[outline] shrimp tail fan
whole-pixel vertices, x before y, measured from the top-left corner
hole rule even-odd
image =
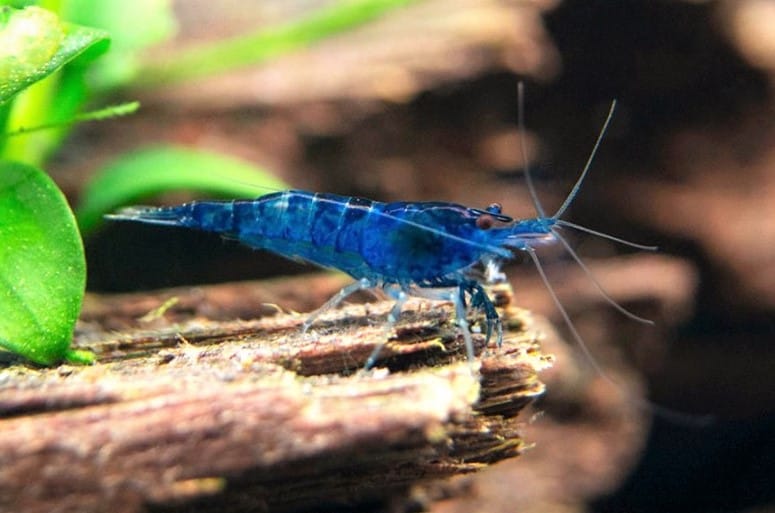
[[[161,225],[177,226],[181,226],[181,216],[178,208],[172,207],[132,206],[121,209],[114,213],[105,215],[105,219],[124,221],[130,221]]]

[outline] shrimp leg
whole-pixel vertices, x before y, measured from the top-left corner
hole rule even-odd
[[[414,287],[408,292],[415,296],[433,300],[450,302],[454,304],[456,317],[455,322],[463,335],[466,349],[467,358],[469,362],[474,362],[475,356],[473,342],[468,322],[466,317],[467,309],[465,298],[465,292],[471,289],[469,282],[465,282],[459,285],[455,283],[449,287],[439,288],[426,288]],[[491,311],[495,312],[494,307]]]
[[[336,307],[346,298],[357,291],[374,288],[377,284],[367,278],[363,278],[346,286],[317,309],[309,314],[302,327],[302,333],[306,333],[319,316]]]
[[[403,287],[399,288],[383,286],[383,290],[392,298],[396,300],[388,315],[385,328],[387,335],[384,340],[389,338],[391,332],[400,315],[402,308],[410,296]],[[376,345],[367,359],[364,366],[365,370],[369,370],[374,366],[385,343],[383,342]]]
[[[494,327],[496,328],[496,338],[498,347],[502,346],[503,331],[502,322],[492,302],[481,284],[475,281],[472,281],[465,284],[468,291],[471,295],[471,301],[472,307],[483,310],[485,314],[487,327],[486,340],[488,344]],[[461,284],[460,288],[462,293],[464,285]]]

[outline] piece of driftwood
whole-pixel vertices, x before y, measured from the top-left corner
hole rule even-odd
[[[540,374],[547,391],[530,409],[539,413],[522,427],[520,433],[533,447],[519,458],[505,461],[476,473],[436,482],[415,492],[430,513],[468,513],[472,511],[486,511],[495,513],[582,512],[591,510],[589,503],[615,490],[632,472],[646,447],[652,414],[647,405],[648,393],[644,373],[666,364],[675,365],[670,346],[676,326],[690,316],[696,278],[693,268],[685,261],[657,254],[586,261],[595,276],[616,301],[632,310],[655,320],[656,326],[642,326],[616,312],[600,295],[583,271],[576,266],[550,269],[552,282],[598,364],[617,385],[613,385],[592,368],[574,344],[567,344],[541,316],[545,315],[562,334],[565,326],[539,278],[528,269],[512,268],[507,270],[514,286],[515,302],[535,312],[534,327],[546,335],[541,342],[542,351],[555,357],[554,365]],[[689,365],[683,371],[693,372]]]
[[[517,412],[544,390],[536,372],[550,365],[550,358],[541,355],[529,313],[510,306],[502,310],[505,328],[503,348],[485,348],[484,335],[474,334],[478,360],[468,363],[449,304],[410,300],[374,371],[361,371],[366,358],[388,335],[384,321],[391,304],[384,302],[350,306],[324,314],[308,335],[300,332],[305,315],[278,312],[254,321],[215,321],[192,315],[169,323],[162,308],[122,331],[111,331],[108,310],[98,308],[91,297],[78,333],[78,345],[95,350],[100,363],[90,367],[32,368],[10,359],[0,371],[0,511],[79,511],[286,511],[389,501],[404,496],[412,484],[482,469],[494,462],[518,455],[525,444],[518,434]],[[156,295],[155,307],[164,306],[170,294]],[[127,314],[126,303],[114,303],[116,313]],[[507,292],[494,296],[502,303],[509,301]]]

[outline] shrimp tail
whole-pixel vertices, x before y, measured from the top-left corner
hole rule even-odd
[[[142,222],[152,224],[172,226],[181,226],[181,215],[177,208],[173,207],[167,208],[163,207],[143,206],[132,206],[120,210],[114,213],[106,215],[105,218],[113,220]]]

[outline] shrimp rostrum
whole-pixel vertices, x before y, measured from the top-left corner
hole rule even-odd
[[[396,303],[387,317],[390,325],[395,323],[407,298],[412,295],[450,301],[454,304],[457,324],[464,338],[468,358],[473,361],[474,349],[466,315],[468,305],[484,312],[488,341],[494,332],[499,346],[502,339],[502,328],[497,311],[482,285],[481,268],[512,259],[517,251],[527,252],[535,263],[553,298],[575,337],[579,337],[546,278],[535,250],[539,245],[560,242],[583,268],[587,269],[558,231],[560,227],[573,228],[621,242],[626,242],[560,219],[576,195],[604,131],[604,127],[583,172],[563,204],[553,216],[545,216],[528,180],[538,213],[536,218],[516,220],[502,213],[498,203],[482,209],[444,202],[380,202],[361,198],[293,190],[268,194],[253,200],[197,201],[170,207],[129,207],[107,217],[114,219],[191,228],[218,233],[253,247],[345,272],[355,279],[307,319],[304,329],[308,328],[319,314],[335,306],[357,290],[381,287]],[[377,346],[366,362],[367,369],[375,364],[381,348]],[[619,310],[625,310],[603,293]]]

